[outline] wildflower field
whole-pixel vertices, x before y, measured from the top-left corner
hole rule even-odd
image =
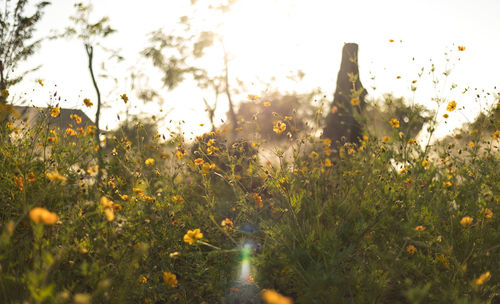
[[[35,125],[19,121],[14,114],[4,119],[0,128],[0,303],[398,303],[500,303],[500,219],[499,120],[492,119],[461,135],[461,141],[419,145],[411,135],[412,122],[394,116],[386,120],[387,134],[372,134],[367,127],[359,144],[334,143],[317,135],[320,124],[313,121],[299,131],[294,113],[273,113],[273,120],[261,126],[278,139],[274,141],[251,136],[258,130],[252,122],[242,123],[235,136],[224,126],[188,141],[179,132],[164,136],[140,120],[129,122],[128,133],[124,128],[108,133],[101,144],[103,161],[99,168],[94,126],[81,126],[81,117],[73,115],[67,129],[56,129],[49,118],[61,115],[59,107],[55,106],[40,111],[40,118]],[[251,95],[258,108],[267,109],[270,102]],[[444,103],[449,116],[455,115],[456,101]],[[93,105],[88,98],[81,105]],[[14,111],[4,106],[3,113]]]

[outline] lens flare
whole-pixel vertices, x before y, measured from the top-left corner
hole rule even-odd
[[[242,257],[241,264],[241,268],[240,281],[245,282],[250,282],[251,280],[250,267],[250,258],[252,247],[251,243],[246,242],[243,246],[242,250],[241,251],[241,259]]]

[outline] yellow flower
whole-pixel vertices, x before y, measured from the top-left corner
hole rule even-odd
[[[423,160],[421,164],[424,168],[426,168],[430,167],[430,162],[427,160]]]
[[[280,134],[283,133],[286,129],[286,124],[284,123],[280,120],[273,122],[273,130],[276,134]]]
[[[41,79],[38,79],[37,81],[43,88],[44,85]]]
[[[94,125],[90,125],[86,127],[86,130],[89,135],[94,136],[95,134],[95,130],[98,128]]]
[[[121,195],[121,199],[125,201],[128,201],[129,200],[129,196],[124,194],[125,195]]]
[[[411,138],[408,140],[408,144],[411,144],[409,145],[414,144],[416,143],[416,140],[413,138]]]
[[[423,231],[427,229],[423,226],[421,225],[420,225],[417,226],[413,229],[416,231]]]
[[[109,200],[107,197],[103,196],[100,201],[103,207],[106,208],[112,208],[113,204],[113,201]]]
[[[254,101],[258,99],[260,97],[258,96],[253,94],[249,94],[248,97],[249,100]]]
[[[201,158],[198,158],[194,160],[195,165],[202,165],[204,162],[205,161]]]
[[[72,119],[74,119],[77,124],[80,124],[82,122],[82,118],[76,114],[71,114],[70,117]]]
[[[153,158],[149,158],[145,160],[145,165],[149,166],[154,164],[155,160]]]
[[[179,195],[176,195],[172,197],[172,199],[175,203],[182,204],[184,203],[184,201],[183,197]]]
[[[500,140],[500,130],[496,130],[493,134],[493,139],[498,140]]]
[[[285,116],[284,119],[284,121],[292,120],[294,118],[290,116]]]
[[[133,187],[135,188],[132,189],[135,194],[139,196],[144,196],[144,191],[142,189],[138,188]]]
[[[83,101],[86,107],[91,107],[93,104],[90,100],[89,98],[85,98]]]
[[[120,95],[120,97],[124,102],[126,104],[128,100],[128,98],[126,94],[122,94],[124,95]]]
[[[33,172],[29,172],[28,174],[27,181],[30,182],[34,182],[36,179],[36,177],[34,173]]]
[[[292,304],[293,302],[291,298],[287,297],[286,297],[275,291],[270,289],[265,289],[261,291],[261,296],[263,300],[266,304]]]
[[[114,215],[113,209],[111,208],[107,208],[103,211],[105,212],[106,219],[111,222],[112,221],[113,221],[115,216]]]
[[[77,135],[76,131],[75,130],[71,128],[67,128],[65,131],[65,133],[69,136],[73,136]]]
[[[178,283],[178,281],[175,274],[168,272],[163,272],[163,279],[166,284],[171,286],[172,287],[176,287]]]
[[[454,101],[452,101],[448,103],[447,107],[447,111],[451,112],[455,110],[457,105],[458,104]]]
[[[57,214],[49,211],[47,209],[40,207],[36,207],[31,210],[30,209],[29,215],[31,220],[36,223],[40,223],[40,222],[46,225],[53,225],[57,222],[58,218]]]
[[[206,150],[208,155],[212,155],[214,152],[219,151],[219,150],[220,149],[215,146],[208,146]]]
[[[492,218],[493,217],[493,213],[491,209],[487,208],[484,209],[484,215],[485,213],[484,217],[490,219],[488,218]]]
[[[447,181],[445,181],[442,183],[443,187],[451,187],[452,185],[452,183]]]
[[[7,122],[6,125],[7,127],[11,132],[14,128],[14,124],[11,122]]]
[[[201,233],[200,229],[195,229],[193,230],[188,230],[188,231],[184,236],[184,242],[188,243],[191,245],[192,245],[199,239],[203,238],[203,233]]]
[[[98,172],[98,170],[99,166],[97,165],[93,165],[95,166],[89,166],[88,170],[87,168],[87,173],[93,176],[95,176]]]
[[[332,167],[332,163],[331,163],[330,159],[326,158],[324,164],[325,167]]]
[[[215,169],[216,165],[213,163],[211,164],[207,163],[203,163],[201,172],[203,176],[204,175],[205,175],[209,173],[211,169]]]
[[[265,102],[263,102],[264,107],[270,107],[271,105],[271,103],[267,101]]]
[[[391,137],[385,136],[382,138],[383,142],[387,143],[390,142],[391,139],[389,138]]]
[[[481,285],[485,283],[490,280],[491,276],[490,272],[489,271],[487,272],[482,274],[479,278],[475,280],[475,284],[477,285]]]
[[[358,98],[352,98],[351,101],[350,101],[353,106],[357,106],[360,105],[360,99]]]
[[[176,157],[179,159],[181,159],[187,154],[183,151],[178,150],[176,153]]]
[[[53,107],[52,109],[51,107],[50,114],[53,117],[58,117],[60,114],[60,108],[58,107]]]
[[[5,99],[8,98],[9,94],[9,91],[5,89],[6,90],[1,90],[0,95],[1,97]]]
[[[313,151],[309,154],[309,158],[314,159],[315,159],[319,157],[319,154],[317,152]]]
[[[409,245],[408,247],[407,245],[406,251],[411,255],[415,254],[417,250],[415,246],[413,245]]]
[[[390,123],[392,127],[397,128],[399,128],[400,127],[399,122],[396,118],[394,118],[390,120],[389,123]]]
[[[52,172],[50,172],[46,173],[47,178],[52,181],[60,181],[63,185],[66,182],[67,178],[54,171]]]
[[[473,218],[469,216],[466,216],[461,219],[460,223],[464,228],[467,227],[471,222],[472,224]]]
[[[466,47],[464,46],[458,46],[458,51],[465,51]]]

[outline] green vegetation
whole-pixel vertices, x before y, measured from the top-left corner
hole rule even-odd
[[[415,134],[415,124],[400,122],[396,113],[385,121],[387,133],[383,140],[367,132],[359,146],[347,144],[337,149],[331,142],[314,136],[320,125],[298,123],[292,113],[273,113],[271,121],[257,120],[259,129],[267,128],[264,145],[256,139],[243,139],[243,134],[253,134],[257,127],[252,123],[240,125],[237,140],[231,139],[230,132],[222,127],[188,142],[180,135],[172,133],[167,139],[157,133],[155,126],[137,119],[108,134],[103,149],[103,167],[97,168],[95,129],[79,127],[78,118],[65,130],[53,129],[49,117],[60,115],[57,107],[43,111],[37,125],[22,122],[12,117],[0,127],[0,301],[8,303],[259,303],[264,300],[270,303],[319,303],[498,303],[500,295],[500,219],[499,121],[493,119],[489,128],[468,131],[468,142],[454,145],[438,144],[427,150],[404,134]],[[257,112],[266,112],[265,100],[251,95]],[[280,136],[299,124],[304,130],[296,130],[285,138]],[[281,140],[272,143],[270,129]],[[276,160],[266,161],[270,154]],[[103,177],[97,180],[98,169]]]

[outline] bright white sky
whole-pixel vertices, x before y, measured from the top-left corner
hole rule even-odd
[[[261,95],[266,88],[258,79],[268,81],[275,76],[272,86],[284,92],[306,92],[318,87],[332,98],[344,42],[355,42],[359,44],[360,79],[371,97],[379,97],[382,93],[391,92],[435,109],[436,105],[430,99],[436,96],[445,97],[447,101],[454,100],[466,109],[452,113],[448,123],[455,127],[460,123],[474,118],[480,105],[475,100],[474,88],[497,94],[500,90],[500,5],[499,0],[421,0],[417,1],[395,0],[322,0],[240,0],[226,18],[226,47],[233,57],[230,66],[230,74],[246,81],[248,91],[235,99],[242,100],[249,94]],[[119,80],[116,85],[111,81],[101,80],[101,90],[109,107],[103,113],[103,126],[115,127],[117,123],[116,114],[124,114],[125,106],[118,96],[126,92],[133,107],[130,112],[147,112],[158,115],[158,107],[141,105],[130,89],[130,72],[133,67],[141,69],[144,62],[139,53],[148,43],[148,33],[161,28],[167,29],[176,26],[179,17],[188,11],[190,0],[99,0],[93,2],[95,17],[110,16],[111,25],[119,31],[104,42],[106,46],[122,49],[121,53],[127,60],[117,65],[108,63],[109,72]],[[55,91],[66,100],[61,106],[83,108],[82,98],[96,99],[87,68],[87,59],[81,42],[74,40],[45,41],[40,52],[28,61],[28,65],[43,64],[43,68],[32,74],[11,93],[19,96],[28,91],[27,99],[40,106],[49,103],[49,93]],[[210,129],[202,100],[204,95],[191,83],[186,83],[174,91],[160,90],[165,102],[163,108],[170,113],[166,120],[185,120],[184,131],[199,133]],[[53,0],[39,27],[39,35],[48,35],[51,28],[60,30],[69,24],[68,17],[73,14],[73,0]],[[446,62],[444,53],[449,50],[450,66],[455,65],[445,85],[440,84],[437,90],[433,88],[432,79],[427,73],[432,62],[436,64],[436,76],[442,80]],[[286,76],[299,69],[305,72],[305,78],[299,82],[288,81]],[[411,81],[418,78],[417,73],[425,67],[425,74],[417,83],[418,89],[414,95],[410,90]],[[217,121],[224,117],[227,109],[225,100],[219,99]],[[153,86],[160,84],[157,74],[148,72]],[[494,99],[487,95],[481,102],[483,106]],[[106,60],[96,50],[96,63]],[[457,45],[466,46],[466,52],[457,52]],[[35,83],[39,77],[46,84],[43,88]],[[95,107],[86,111],[93,120]],[[443,135],[450,130],[448,126],[437,133]],[[452,83],[459,85],[455,90],[449,91]],[[465,87],[471,88],[467,94],[461,94]]]

